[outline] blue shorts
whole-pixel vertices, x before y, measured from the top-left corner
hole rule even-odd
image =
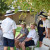
[[[3,45],[9,47],[7,46],[11,47],[14,47],[14,39],[10,39],[3,37]]]
[[[31,41],[26,41],[25,43],[25,47],[32,46],[36,45],[35,44],[33,40],[29,40]]]
[[[39,41],[43,41],[43,39],[45,36],[44,34],[43,36],[39,36]]]

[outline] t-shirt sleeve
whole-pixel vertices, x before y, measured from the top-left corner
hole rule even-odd
[[[12,29],[16,29],[17,27],[15,22],[13,22],[12,25]]]
[[[32,37],[33,39],[36,38],[36,33],[35,31],[33,35],[32,33]]]
[[[48,28],[50,28],[50,21],[48,19],[46,26]]]
[[[29,33],[27,37],[30,38],[35,39],[36,37],[36,32],[35,31],[33,32],[32,30],[31,34]]]
[[[26,36],[29,32],[27,28],[24,32],[25,35],[26,33]]]
[[[23,31],[22,32],[22,28],[20,32],[21,33],[26,34],[26,36],[29,32],[28,29],[26,29]]]
[[[2,21],[1,28],[3,28],[3,23]]]

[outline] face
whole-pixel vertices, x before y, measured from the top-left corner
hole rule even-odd
[[[44,21],[47,19],[44,17],[41,19]]]
[[[35,29],[35,25],[31,25],[31,29]]]
[[[48,16],[50,16],[50,13],[48,13]]]
[[[25,25],[21,24],[21,27],[24,28],[24,26]]]

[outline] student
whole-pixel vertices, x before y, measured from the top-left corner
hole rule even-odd
[[[23,42],[27,36],[29,32],[27,28],[26,27],[26,23],[24,22],[22,22],[21,25],[22,28],[19,34],[16,38],[16,42],[15,42],[17,50],[21,50],[20,49],[20,46],[19,43]],[[19,48],[19,49],[18,49],[18,48]]]
[[[9,49],[7,48],[10,47],[10,50],[14,50],[14,38],[15,40],[14,36],[15,38],[16,27],[17,29],[15,21],[11,19],[14,14],[12,10],[8,10],[7,12],[6,10],[6,16],[5,14],[6,18],[2,21],[1,27],[3,32],[3,40],[4,50],[5,50]]]
[[[40,21],[38,23],[38,29],[39,39],[40,47],[41,47],[43,39],[45,36],[46,35],[43,35],[44,30],[45,32],[45,27],[43,27],[43,22],[41,17],[40,16]]]
[[[31,30],[28,35],[26,39],[21,43],[22,49],[22,50],[26,50],[26,47],[31,46],[33,46],[37,44],[37,39],[38,39],[35,28],[35,24],[33,24],[35,23],[31,24]]]
[[[1,25],[0,28],[0,50],[4,50],[3,43],[3,34],[1,29]]]
[[[44,35],[46,32],[46,38],[50,38],[50,20],[47,15],[47,13],[43,13],[42,17],[41,15],[43,22],[43,27],[45,27],[45,32],[43,32]]]

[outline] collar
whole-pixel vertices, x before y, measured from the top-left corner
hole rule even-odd
[[[10,17],[6,17],[6,19],[12,19]]]

